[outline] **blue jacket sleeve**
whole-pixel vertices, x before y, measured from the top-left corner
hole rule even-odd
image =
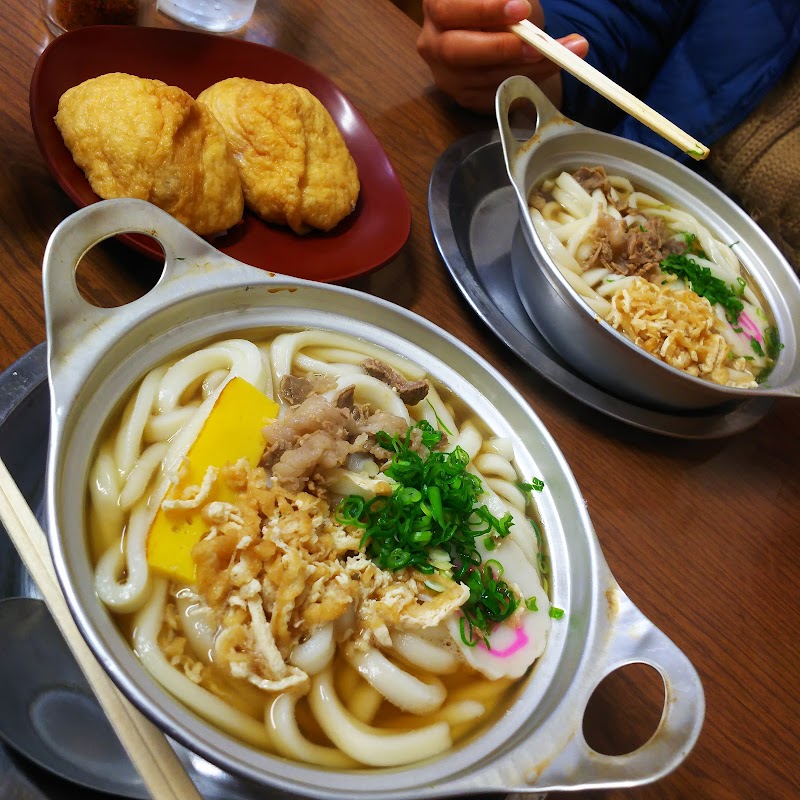
[[[557,38],[576,31],[590,40],[589,62],[706,145],[711,145],[745,118],[785,72],[800,49],[800,0],[542,0],[548,33]],[[664,139],[619,110],[588,87],[564,73],[563,112],[581,123],[638,141],[686,161],[686,157]]]

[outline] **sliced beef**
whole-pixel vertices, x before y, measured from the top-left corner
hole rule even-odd
[[[281,380],[279,390],[279,395],[282,400],[292,406],[299,405],[313,392],[313,385],[311,381],[305,378],[301,378],[290,375],[285,375]]]
[[[387,384],[395,390],[406,405],[411,406],[415,405],[422,401],[427,395],[429,388],[427,381],[423,380],[409,381],[388,365],[376,359],[366,359],[361,365],[369,375]]]
[[[347,411],[333,407],[323,395],[312,394],[299,405],[294,407],[280,419],[273,422],[263,429],[266,446],[261,462],[262,466],[270,467],[280,459],[284,453],[296,447],[299,440],[310,434],[321,430],[329,433],[337,438],[346,438]]]
[[[407,420],[385,411],[370,413],[367,407],[353,402],[352,386],[339,391],[333,403],[321,394],[312,393],[298,405],[294,405],[279,419],[266,426],[263,430],[266,446],[260,462],[280,485],[293,491],[299,491],[311,481],[317,483],[321,482],[320,472],[344,465],[352,453],[370,453],[380,462],[388,461],[393,455],[377,443],[377,433],[383,431],[392,436],[403,436],[410,425]],[[343,407],[336,402],[346,403]]]
[[[600,266],[623,275],[635,275],[646,276],[658,270],[660,261],[672,252],[681,252],[675,248],[675,240],[661,217],[650,217],[644,225],[634,225],[627,230],[622,221],[605,214],[601,214],[593,232],[594,250],[585,265],[587,269]]]
[[[581,185],[587,193],[591,194],[595,189],[600,188],[604,194],[609,193],[611,186],[605,170],[602,166],[589,167],[582,166],[572,174],[573,179]]]
[[[281,380],[279,391],[280,399],[292,406],[299,405],[303,402],[312,394],[321,394],[336,388],[336,382],[327,375],[310,375],[302,378],[287,374]]]
[[[334,397],[332,402],[335,407],[344,409],[353,410],[355,404],[354,400],[355,394],[355,386],[351,384],[340,390]]]
[[[650,217],[644,226],[634,225],[627,233],[622,251],[615,257],[614,264],[618,271],[625,275],[645,275],[650,272],[658,270],[660,262],[666,255],[661,251],[665,241],[670,235],[662,218],[658,217]]]
[[[601,213],[593,231],[593,237],[596,247],[584,266],[588,269],[601,266],[607,269],[614,269],[613,264],[615,254],[621,251],[625,243],[626,231],[624,223],[620,220],[607,214]]]

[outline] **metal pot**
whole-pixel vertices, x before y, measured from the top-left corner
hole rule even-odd
[[[520,223],[531,257],[514,259],[513,268],[516,287],[527,313],[553,348],[590,380],[619,396],[644,405],[669,410],[697,409],[756,395],[800,396],[800,355],[798,351],[800,316],[800,281],[774,244],[743,210],[703,178],[672,159],[645,146],[580,125],[561,114],[534,83],[521,75],[504,80],[496,95],[496,113],[507,170],[519,201]],[[625,175],[635,185],[706,222],[720,240],[738,243],[735,253],[759,287],[773,315],[783,346],[767,384],[747,389],[722,386],[691,376],[655,358],[603,321],[570,286],[545,249],[533,225],[528,208],[530,189],[563,170],[572,171],[583,165],[603,165],[609,173]],[[533,134],[525,143],[517,140],[509,123],[509,108],[523,100],[531,102],[538,116]]]
[[[49,537],[57,572],[75,619],[94,653],[124,694],[165,732],[212,763],[260,783],[319,798],[413,798],[495,791],[539,791],[562,788],[631,786],[655,780],[679,765],[694,744],[705,712],[700,678],[684,654],[638,611],[616,583],[603,559],[585,504],[567,464],[545,428],[519,393],[491,366],[454,337],[403,308],[350,289],[298,280],[255,269],[222,255],[162,211],[140,200],[101,201],[70,216],[53,232],[43,260],[52,420],[47,479]],[[547,489],[536,498],[551,554],[553,603],[567,611],[562,621],[555,621],[545,653],[522,684],[514,702],[491,728],[438,758],[397,769],[334,771],[310,767],[256,750],[218,731],[177,702],[145,671],[94,592],[86,529],[86,492],[90,466],[101,431],[146,372],[173,354],[227,333],[272,327],[320,327],[357,336],[409,357],[463,399],[499,435],[511,438],[521,474],[543,476]],[[667,700],[658,730],[647,744],[629,755],[606,758],[589,749],[582,735],[582,719],[588,699],[605,674],[633,661],[651,664],[664,678]],[[125,232],[141,232],[157,238],[167,257],[162,278],[146,296],[121,308],[101,309],[84,302],[75,286],[75,268],[85,252],[101,240]]]

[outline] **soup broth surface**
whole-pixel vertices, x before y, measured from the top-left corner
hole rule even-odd
[[[540,479],[517,474],[511,440],[496,437],[468,406],[409,360],[361,340],[328,331],[280,329],[212,341],[147,373],[111,424],[97,452],[88,492],[91,552],[95,555],[95,588],[146,669],[174,696],[206,720],[253,746],[298,761],[330,768],[397,766],[436,755],[495,720],[545,648],[551,620],[547,558],[533,496],[545,487]]]

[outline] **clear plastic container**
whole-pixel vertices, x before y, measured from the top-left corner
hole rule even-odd
[[[248,23],[254,11],[256,0],[158,0],[157,7],[160,12],[188,26],[202,30],[217,33],[229,33],[240,29]]]
[[[91,25],[105,24],[124,25],[134,25],[144,23],[146,14],[154,0],[41,0],[45,22],[52,33],[57,36],[67,31]]]

